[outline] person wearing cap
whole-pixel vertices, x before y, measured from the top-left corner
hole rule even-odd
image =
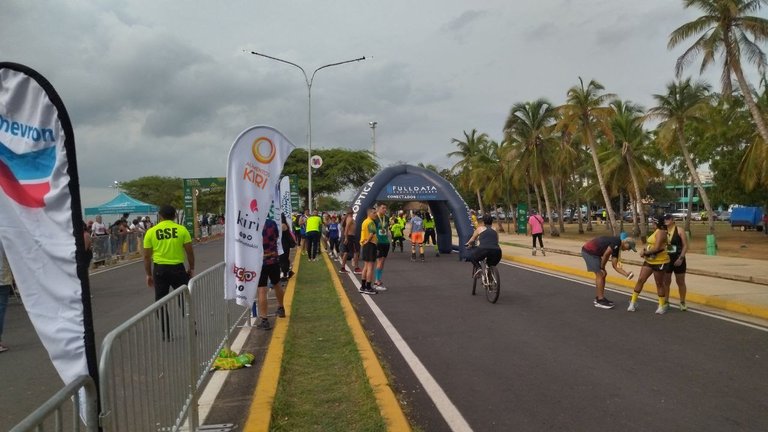
[[[637,300],[647,280],[652,274],[657,287],[658,303],[656,314],[662,314],[666,313],[668,306],[666,299],[665,288],[666,273],[670,265],[670,258],[667,251],[668,239],[667,227],[664,223],[663,217],[659,219],[653,219],[657,227],[655,231],[648,237],[644,251],[640,254],[644,259],[627,311],[634,312],[638,309],[638,304]]]
[[[597,308],[610,309],[614,307],[614,303],[603,296],[607,274],[606,267],[609,260],[610,260],[615,271],[630,279],[634,277],[633,273],[626,270],[621,266],[619,258],[621,251],[631,250],[636,252],[636,243],[633,238],[628,237],[623,240],[617,236],[602,236],[593,239],[584,244],[581,250],[581,255],[585,262],[588,271],[595,273],[596,296],[592,304]]]
[[[665,279],[665,292],[666,304],[669,304],[669,296],[672,280],[672,274],[674,274],[679,293],[680,305],[680,311],[687,311],[686,301],[687,287],[685,279],[685,275],[687,270],[686,255],[688,248],[688,240],[685,231],[680,227],[676,226],[673,215],[669,214],[665,214],[663,218],[669,238],[669,243],[667,250],[670,258],[670,262]]]

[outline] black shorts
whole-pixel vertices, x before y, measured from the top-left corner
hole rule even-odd
[[[678,266],[673,265],[679,257],[679,256],[670,255],[670,266],[667,270],[668,272],[678,274],[685,274],[687,271],[687,263],[686,258],[682,258],[682,263]]]
[[[272,283],[273,286],[278,284],[280,281],[281,272],[279,262],[274,264],[270,264],[264,265],[262,267],[258,285],[258,287],[263,287],[268,286],[268,281]]]
[[[377,257],[377,244],[369,242],[362,246],[362,250],[361,257],[364,262],[375,262]]]
[[[643,265],[645,267],[649,267],[654,271],[659,271],[668,272],[669,267],[671,267],[671,263],[655,264],[649,264],[648,262],[644,262]]]
[[[359,246],[359,242],[356,236],[351,235],[347,235],[345,239],[344,245],[345,251],[349,254],[354,254],[359,253],[360,249]]]
[[[388,243],[381,243],[377,244],[377,257],[380,258],[386,258],[390,249],[390,244]]]

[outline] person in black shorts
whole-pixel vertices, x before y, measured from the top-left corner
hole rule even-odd
[[[268,311],[268,302],[267,298],[268,284],[270,281],[274,290],[278,305],[276,312],[276,317],[285,317],[285,310],[283,306],[284,289],[280,283],[280,275],[281,273],[277,243],[279,238],[279,229],[277,223],[271,219],[267,219],[262,230],[263,244],[263,262],[258,284],[257,292],[258,310],[259,321],[256,327],[257,329],[270,330],[271,326],[267,317]]]
[[[478,246],[472,251],[472,255],[470,259],[475,269],[479,268],[481,260],[485,259],[488,266],[495,266],[501,261],[502,253],[498,240],[498,233],[492,228],[493,218],[490,214],[483,215],[483,224],[479,226],[473,233],[469,240],[466,242],[465,246],[470,247],[478,239]]]
[[[376,226],[374,219],[376,216],[376,211],[373,207],[367,210],[367,218],[363,221],[360,234],[361,254],[364,264],[363,270],[361,276],[361,285],[359,292],[365,294],[376,294],[379,292],[371,286],[374,279],[374,270],[378,254],[377,245],[377,235]]]
[[[585,262],[588,271],[595,274],[596,297],[593,301],[593,305],[598,308],[609,309],[614,308],[614,303],[603,296],[607,274],[606,265],[610,258],[614,270],[623,275],[628,279],[632,279],[634,274],[625,270],[621,267],[619,257],[620,251],[632,250],[636,252],[636,244],[633,238],[627,238],[622,241],[620,237],[608,236],[602,236],[593,239],[584,244],[581,250],[581,255]]]
[[[685,279],[687,268],[686,259],[686,255],[688,248],[688,242],[687,237],[683,229],[675,224],[674,217],[670,214],[666,214],[663,219],[666,226],[669,238],[669,243],[667,249],[670,259],[671,265],[668,267],[665,282],[665,294],[668,302],[672,279],[672,274],[674,273],[676,283],[678,287],[680,302],[680,311],[687,311],[686,301],[687,287]]]

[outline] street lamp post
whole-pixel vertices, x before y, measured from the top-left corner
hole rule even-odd
[[[375,158],[376,156],[376,141],[375,130],[377,125],[377,121],[372,121],[368,123],[372,130],[372,144],[373,154]]]
[[[302,67],[295,63],[257,52],[251,51],[251,54],[263,57],[294,66],[299,69],[303,73],[307,87],[308,93],[308,158],[307,162],[308,170],[308,202],[310,213],[311,214],[313,209],[312,182],[311,153],[312,147],[311,94],[311,89],[315,75],[320,70],[331,67],[359,61],[365,60],[365,56],[358,58],[324,65],[314,70],[310,79]]]

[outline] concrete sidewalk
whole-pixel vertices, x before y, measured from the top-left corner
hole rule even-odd
[[[687,303],[691,306],[711,307],[768,321],[768,262],[759,260],[687,253]],[[519,263],[594,280],[594,274],[587,272],[584,262],[580,254],[582,244],[597,235],[585,237],[584,242],[547,236],[544,240],[546,256],[531,254],[531,237],[522,235],[501,233],[500,238],[505,259]],[[634,281],[628,281],[609,268],[608,283],[629,291],[634,287]],[[642,261],[639,255],[629,251],[622,254],[623,264],[637,274]],[[643,292],[650,295],[655,295],[656,289],[652,279],[648,279]],[[673,279],[670,296],[674,299],[678,299],[676,285]],[[617,302],[617,309],[627,305]]]

